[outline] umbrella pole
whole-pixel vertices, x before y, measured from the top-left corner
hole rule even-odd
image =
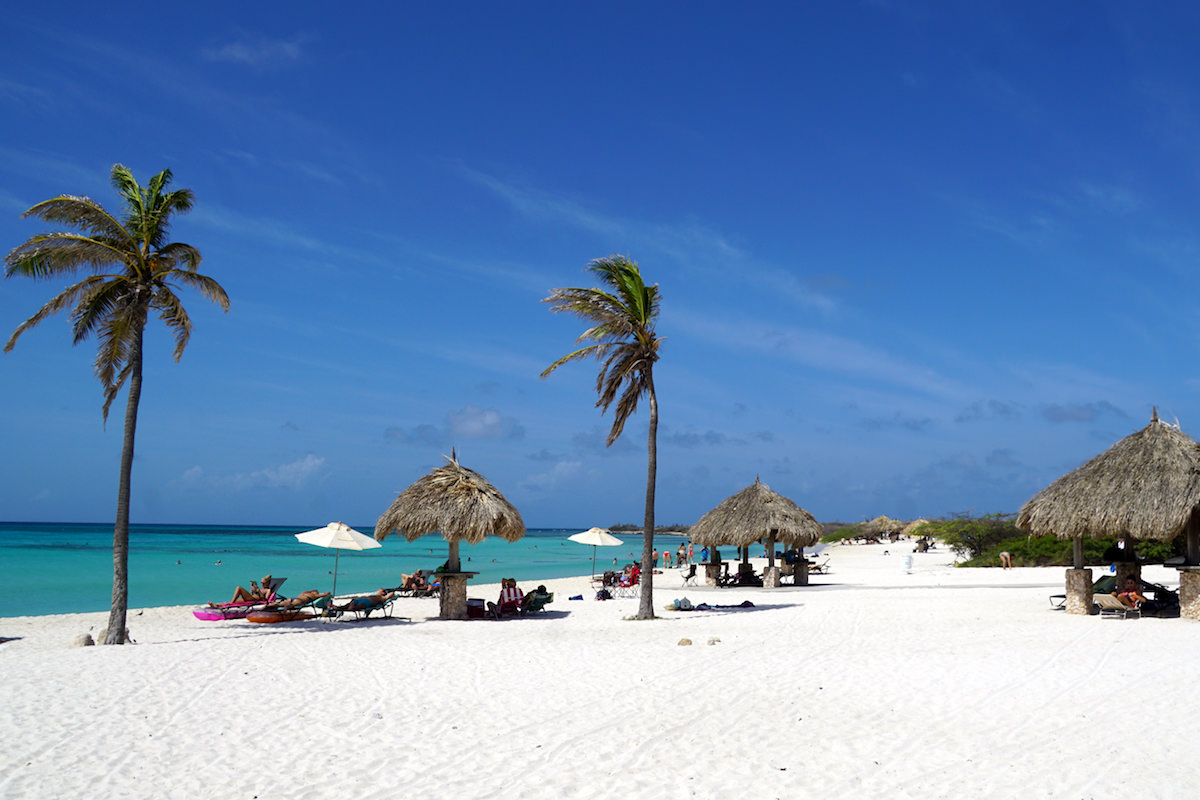
[[[336,597],[336,584],[338,569],[338,561],[340,554],[340,549],[335,548],[335,567],[333,579],[333,586],[332,597]]]
[[[595,572],[595,563],[596,557],[597,547],[595,544],[593,547],[593,554],[592,569],[590,577],[594,578],[596,573]]]

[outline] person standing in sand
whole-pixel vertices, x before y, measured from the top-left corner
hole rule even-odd
[[[1010,552],[1004,551],[999,554],[1000,563],[1003,569],[1007,570],[1012,568],[1012,558]]]

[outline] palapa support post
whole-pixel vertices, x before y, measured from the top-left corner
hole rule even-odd
[[[781,584],[781,571],[779,567],[775,566],[766,566],[763,572],[763,588],[778,588]]]
[[[721,563],[706,562],[704,565],[705,584],[709,586],[718,586],[718,579],[721,575]]]
[[[809,585],[809,562],[801,556],[793,566],[793,584],[797,586],[805,586]]]
[[[438,575],[442,583],[439,605],[441,619],[464,620],[469,618],[467,600],[467,586],[468,580],[478,574],[477,572],[445,572]]]
[[[1179,569],[1180,583],[1179,593],[1181,618],[1200,620],[1200,512],[1194,510],[1186,528],[1186,547],[1185,566]]]
[[[1067,614],[1091,615],[1093,611],[1092,570],[1087,568],[1074,568],[1066,570],[1066,602],[1065,606]]]
[[[1187,619],[1200,620],[1200,567],[1184,567],[1179,570],[1180,580],[1179,596],[1180,600],[1180,616]]]
[[[1141,571],[1140,566],[1135,560],[1130,562],[1116,562],[1114,565],[1114,573],[1116,584],[1120,591],[1124,591],[1126,579],[1132,578],[1136,581],[1140,581],[1140,575]]]

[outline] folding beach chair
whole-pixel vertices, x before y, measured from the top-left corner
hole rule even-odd
[[[1095,594],[1093,598],[1094,605],[1098,608],[1101,616],[1126,619],[1140,618],[1140,610],[1125,605],[1117,598],[1109,594]]]
[[[691,564],[687,570],[681,570],[682,585],[686,586],[687,584],[696,585],[696,578],[697,568],[695,564]]]

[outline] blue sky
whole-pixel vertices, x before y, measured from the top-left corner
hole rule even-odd
[[[1188,3],[878,2],[852,3],[230,3],[137,5],[47,2],[6,9],[0,49],[0,244],[5,251],[45,228],[20,212],[59,193],[84,194],[116,208],[107,170],[123,162],[142,180],[168,166],[197,206],[173,225],[173,238],[196,246],[233,301],[229,314],[185,294],[196,331],[179,365],[161,323],[150,329],[133,486],[133,522],[371,524],[402,489],[454,449],[517,504],[530,528],[640,522],[645,478],[645,408],[611,449],[602,444],[611,419],[594,408],[594,363],[571,364],[544,381],[538,372],[571,347],[583,324],[539,303],[552,287],[589,285],[588,260],[626,253],[662,291],[658,522],[688,522],[758,477],[826,521],[1012,511],[1049,482],[1148,422],[1152,405],[1191,434],[1200,431],[1198,260],[1200,256],[1200,7]],[[105,430],[91,342],[72,348],[65,315],[28,332],[0,362],[0,519],[108,521],[115,505],[123,397]],[[60,287],[13,278],[0,284],[0,325],[5,337]]]

